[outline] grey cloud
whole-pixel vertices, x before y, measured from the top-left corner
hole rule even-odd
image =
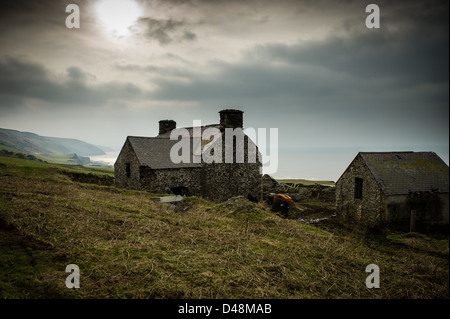
[[[49,0],[32,1],[28,0],[16,0],[14,1],[3,1],[0,12],[0,33],[16,28],[26,28],[30,26],[33,26],[34,31],[42,31],[47,30],[50,28],[60,29],[62,25],[65,26],[65,19],[68,15],[65,11],[68,4],[78,4],[82,17],[87,17],[92,1],[90,0],[63,0],[59,1]]]
[[[166,78],[153,81],[160,87],[149,94],[149,98],[156,100],[179,101],[183,102],[190,101],[206,105],[225,105],[240,104],[252,109],[256,108],[260,117],[272,118],[274,111],[288,114],[292,117],[300,118],[311,115],[322,117],[325,124],[333,120],[340,122],[373,123],[400,129],[405,125],[424,128],[420,121],[424,116],[417,116],[425,111],[429,121],[434,123],[434,129],[448,127],[448,86],[416,88],[410,90],[386,86],[382,80],[374,86],[369,85],[359,79],[328,72],[320,68],[285,65],[256,64],[240,62],[242,64],[222,64],[220,69],[213,75],[194,77],[188,82],[173,81]]]
[[[158,90],[154,92],[155,98],[172,99],[177,98],[181,100],[200,100],[204,99],[208,100],[233,98],[250,99],[256,99],[269,98],[274,99],[289,95],[295,95],[312,96],[318,94],[327,94],[334,90],[333,81],[322,81],[318,79],[318,75],[314,74],[314,70],[279,66],[273,66],[266,64],[257,64],[249,62],[243,62],[235,64],[210,62],[207,67],[217,70],[207,75],[202,75],[193,73],[190,77],[191,81],[186,83],[163,78],[152,81],[159,86]]]
[[[8,79],[19,81],[27,81],[31,80],[35,81],[44,79],[47,75],[47,72],[43,66],[38,64],[22,62],[17,59],[12,57],[7,56],[0,59],[0,66],[1,84],[0,88],[8,86],[9,82]]]
[[[229,63],[214,61],[204,64],[203,69],[208,70],[208,74],[198,73],[179,67],[170,71],[182,73],[190,82],[173,81],[169,78],[157,78],[152,81],[160,87],[151,94],[158,99],[183,100],[200,100],[211,101],[219,99],[240,99],[250,101],[267,99],[293,105],[313,99],[315,104],[333,104],[332,99],[341,99],[343,104],[360,104],[366,107],[382,107],[389,108],[391,102],[406,109],[407,105],[431,104],[442,109],[448,102],[448,71],[449,67],[448,20],[447,12],[405,2],[403,8],[398,2],[381,4],[383,11],[382,29],[370,30],[364,27],[354,27],[348,30],[337,30],[336,34],[324,39],[299,42],[295,44],[271,43],[260,45],[246,51],[239,62]],[[429,2],[433,5],[439,5],[448,8],[448,3]]]
[[[78,81],[85,81],[89,79],[95,79],[95,76],[86,72],[84,72],[81,68],[72,66],[66,69],[68,76],[71,80]]]
[[[187,26],[186,22],[171,19],[163,20],[154,19],[145,17],[139,19],[139,24],[144,25],[145,29],[144,34],[147,38],[156,40],[162,45],[168,44],[174,41],[180,42],[185,41],[193,41],[197,38],[196,34],[191,31],[186,30]]]
[[[159,78],[169,77],[193,79],[199,76],[191,71],[184,68],[174,66],[168,67],[162,67],[154,65],[141,66],[134,64],[128,64],[124,65],[115,65],[116,69],[123,71],[151,74]]]
[[[185,40],[192,41],[197,39],[197,35],[194,33],[190,31],[185,31],[183,34],[182,38]]]
[[[365,30],[361,31],[355,30],[345,36],[332,36],[324,40],[304,42],[295,44],[273,43],[258,46],[246,52],[240,61],[232,63],[216,61],[205,62],[203,69],[209,73],[199,73],[179,67],[179,72],[185,72],[188,80],[181,82],[165,77],[152,80],[159,87],[149,94],[154,100],[191,101],[204,105],[225,105],[238,104],[258,109],[258,116],[272,118],[274,110],[286,113],[295,118],[311,115],[323,117],[324,123],[332,123],[335,130],[343,130],[342,126],[359,131],[366,128],[373,133],[366,140],[384,140],[397,136],[407,140],[428,136],[432,140],[442,140],[448,132],[448,40],[445,19],[435,19],[436,24],[425,23],[417,25],[406,19],[401,30]],[[349,129],[348,133],[350,144],[354,132]]]
[[[90,106],[100,106],[116,99],[127,101],[132,100],[143,95],[143,91],[132,83],[112,82],[101,84],[89,85],[86,81],[91,75],[76,67],[71,67],[67,69],[67,79],[59,82],[52,80],[51,74],[41,65],[36,63],[22,60],[10,57],[4,57],[0,59],[0,105],[4,108],[11,108],[24,103],[26,99],[36,99],[46,103],[49,107],[77,105],[77,107]]]
[[[279,61],[296,65],[307,64],[326,68],[334,72],[344,73],[364,79],[383,78],[388,81],[394,79],[406,83],[439,82],[448,81],[448,62],[449,48],[446,34],[429,36],[422,30],[415,30],[406,34],[391,34],[387,31],[361,34],[349,39],[334,37],[324,41],[308,43],[300,43],[295,45],[279,44],[270,44],[259,46],[248,55],[263,61]]]

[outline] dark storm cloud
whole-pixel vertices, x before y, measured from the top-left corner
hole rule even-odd
[[[396,79],[404,83],[439,82],[448,80],[448,44],[443,37],[416,37],[416,34],[408,34],[405,39],[400,35],[389,35],[383,33],[366,34],[349,39],[333,38],[323,42],[293,45],[281,44],[269,44],[257,48],[252,52],[263,60],[280,61],[292,64],[303,64],[314,65],[329,69],[330,71],[342,73],[364,79],[383,78],[388,80]],[[402,45],[398,46],[401,41]]]
[[[209,62],[207,68],[215,71],[207,74],[192,72],[190,73],[184,72],[185,78],[189,78],[190,82],[182,82],[166,78],[153,79],[153,83],[160,87],[152,94],[156,99],[203,100],[223,100],[237,98],[245,100],[257,100],[269,98],[274,99],[284,98],[283,102],[290,97],[303,96],[314,96],[318,94],[325,95],[336,91],[334,75],[329,75],[328,81],[322,81],[321,76],[327,76],[323,72],[307,67],[280,66],[262,63],[253,63],[245,60],[239,63]]]
[[[378,78],[388,80],[397,79],[397,84],[430,82],[432,83],[448,81],[449,55],[448,32],[448,4],[446,11],[434,10],[428,13],[412,11],[409,16],[406,9],[406,17],[396,16],[386,13],[386,17],[383,17],[383,27],[378,30],[370,30],[363,28],[354,28],[344,37],[335,36],[321,41],[314,41],[292,45],[280,43],[262,45],[254,49],[248,56],[265,61],[281,61],[290,64],[304,64],[321,66],[335,72],[348,74],[365,79]],[[389,29],[397,23],[401,26],[396,30]]]
[[[45,0],[39,1],[19,0],[14,1],[5,1],[2,3],[1,12],[2,21],[8,20],[11,21],[16,17],[20,15],[27,15],[35,20],[40,20],[43,18],[48,18],[54,15],[54,10],[57,10],[57,8],[65,8],[64,1],[59,1]]]
[[[272,116],[275,108],[281,113],[290,114],[291,119],[299,119],[312,113],[326,123],[323,127],[332,127],[351,144],[364,137],[355,137],[353,131],[367,130],[365,143],[388,143],[387,139],[394,141],[402,140],[410,143],[421,140],[421,135],[436,141],[445,140],[448,135],[448,58],[449,54],[448,37],[448,18],[445,12],[438,12],[415,5],[405,6],[404,12],[398,4],[391,7],[385,6],[382,28],[378,30],[369,30],[359,21],[359,27],[350,27],[343,21],[343,29],[320,40],[299,41],[291,44],[281,42],[261,44],[244,51],[239,62],[206,61],[200,69],[187,66],[174,66],[167,69],[167,74],[175,76],[152,77],[150,81],[158,86],[149,96],[157,100],[197,102],[201,105],[226,105],[237,104],[258,108],[258,116]],[[154,65],[135,71],[164,74],[165,69],[157,69]],[[175,74],[182,75],[184,80],[180,81]],[[292,126],[284,129],[291,132]]]
[[[209,62],[206,68],[212,71],[207,75],[181,69],[169,69],[168,74],[182,74],[191,81],[182,83],[165,78],[152,80],[160,87],[154,93],[155,98],[185,100],[236,97],[254,99],[271,97],[288,98],[315,96],[321,98],[356,90],[368,93],[372,91],[394,92],[400,90],[413,89],[421,85],[433,85],[446,84],[448,80],[448,45],[447,34],[441,30],[428,37],[430,29],[420,25],[405,32],[362,32],[346,38],[334,36],[321,41],[312,41],[295,44],[271,43],[258,46],[248,51],[239,63]],[[434,97],[446,98],[445,91],[441,91]],[[155,71],[148,67],[142,70]],[[430,91],[433,95],[439,92]]]
[[[23,105],[26,99],[36,99],[46,103],[50,107],[72,106],[75,105],[79,107],[88,106],[101,106],[114,99],[131,100],[142,95],[142,91],[132,83],[110,82],[94,85],[87,83],[88,79],[94,79],[94,76],[77,67],[69,67],[62,81],[55,80],[55,75],[51,74],[44,66],[36,63],[12,57],[2,57],[0,60],[0,105],[2,109],[10,109],[21,104]]]
[[[65,20],[68,14],[64,11],[69,4],[77,4],[83,17],[89,7],[89,4],[93,2],[89,0],[58,0],[60,1],[48,0],[33,1],[27,0],[16,0],[14,1],[3,1],[1,6],[0,15],[0,26],[4,26],[0,31],[7,31],[17,27],[22,27],[26,28],[31,25],[44,28],[65,26]]]
[[[139,19],[138,23],[144,26],[144,34],[147,38],[152,39],[158,41],[161,45],[165,45],[170,43],[174,41],[180,42],[185,41],[191,41],[196,40],[197,36],[194,32],[187,30],[187,24],[183,21],[179,21],[171,19],[161,20],[144,17]]]

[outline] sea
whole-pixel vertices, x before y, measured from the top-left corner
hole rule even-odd
[[[107,153],[103,155],[93,156],[89,156],[90,160],[91,163],[88,165],[99,165],[104,166],[113,167],[116,160],[120,152],[121,151],[114,151],[112,152],[105,152]]]

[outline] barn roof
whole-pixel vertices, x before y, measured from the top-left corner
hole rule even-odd
[[[433,152],[360,152],[359,154],[383,190],[386,195],[405,194],[412,192],[449,192],[449,168],[438,155]]]
[[[193,163],[192,156],[192,147],[190,147],[191,153],[191,159],[190,163],[173,163],[170,157],[170,153],[172,146],[179,142],[176,140],[171,140],[167,138],[149,137],[144,137],[128,136],[128,139],[139,161],[140,165],[144,166],[148,166],[154,169],[183,168],[190,168],[201,167],[201,163]]]

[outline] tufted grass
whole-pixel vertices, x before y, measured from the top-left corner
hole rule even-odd
[[[60,170],[64,168],[42,163],[0,157],[0,298],[9,298],[256,298],[327,298],[363,299],[368,298],[448,298],[448,240],[438,240],[418,235],[384,234],[372,234],[352,226],[330,221],[317,227],[286,219],[270,212],[267,206],[236,198],[225,203],[215,204],[200,198],[190,197],[176,204],[155,202],[149,193],[71,182]],[[78,264],[81,272],[81,289],[65,288],[65,266],[72,263]],[[369,289],[365,287],[366,266],[373,263],[380,267],[381,289]]]

